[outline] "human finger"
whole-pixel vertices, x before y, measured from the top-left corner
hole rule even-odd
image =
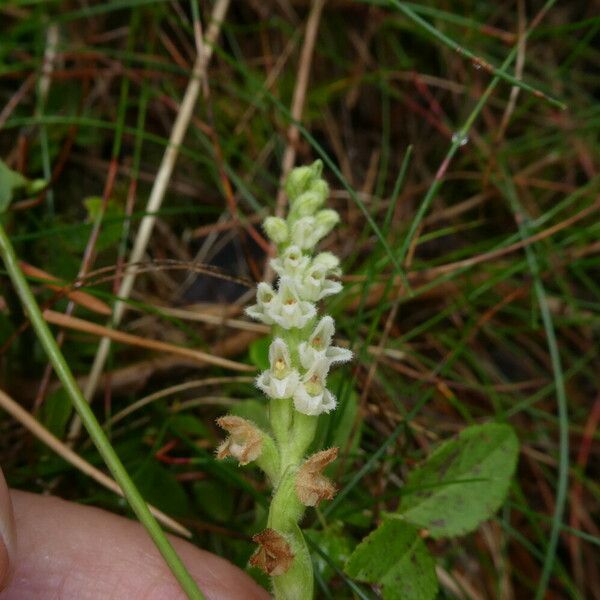
[[[5,586],[9,577],[13,561],[15,546],[14,520],[11,501],[7,486],[1,470],[0,471],[0,591]]]
[[[138,523],[99,509],[78,505],[55,498],[11,491],[18,537],[17,554],[14,563],[14,573],[7,588],[0,595],[0,600],[42,600],[59,597],[63,600],[97,599],[126,600],[185,600],[186,597],[146,533]],[[225,560],[179,539],[171,538],[174,546],[208,600],[267,600],[270,596],[245,573]]]

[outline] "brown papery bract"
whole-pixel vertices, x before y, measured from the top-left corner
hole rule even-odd
[[[259,428],[249,421],[240,417],[228,415],[217,419],[217,424],[222,428],[226,430],[230,435],[217,449],[217,458],[222,459],[231,456],[237,459],[241,465],[245,465],[255,460],[260,456],[262,449],[262,433]]]
[[[259,547],[252,556],[249,561],[251,565],[261,569],[270,576],[280,575],[286,572],[290,567],[294,559],[294,555],[288,543],[283,536],[273,529],[267,529],[262,532],[252,537],[253,541],[259,544]]]
[[[300,501],[307,506],[316,506],[321,500],[331,500],[335,494],[336,488],[329,478],[325,477],[322,472],[326,466],[335,460],[338,455],[338,448],[331,448],[316,453],[311,456],[302,464],[297,473],[295,486],[297,495]]]

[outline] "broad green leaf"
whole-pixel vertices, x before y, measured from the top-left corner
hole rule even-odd
[[[399,510],[401,517],[419,527],[426,528],[432,537],[437,538],[466,534],[493,515],[504,501],[516,466],[519,448],[514,430],[507,424],[487,423],[466,428],[455,438],[444,443],[432,453],[423,465],[410,473],[406,483],[406,494],[402,498]]]
[[[438,587],[434,559],[428,551],[416,528],[409,524],[398,520],[386,520],[359,544],[346,564],[345,571],[349,576],[361,581],[382,586],[382,595],[385,600],[430,600],[436,597]]]

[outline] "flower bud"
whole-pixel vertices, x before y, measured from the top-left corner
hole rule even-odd
[[[315,453],[307,459],[299,469],[296,478],[295,486],[298,499],[306,506],[316,506],[321,500],[331,500],[336,492],[334,484],[326,477],[322,473],[326,466],[335,460],[338,454],[338,448],[332,448]]]
[[[298,167],[292,170],[287,177],[284,184],[284,189],[291,203],[300,195],[307,190],[308,190],[314,176],[312,167],[302,166],[304,167]]]
[[[290,546],[283,536],[273,529],[269,528],[260,533],[253,536],[253,541],[260,545],[248,562],[252,565],[260,569],[271,576],[281,575],[289,569],[293,562],[294,556]]]
[[[317,158],[309,167],[310,171],[311,169],[312,176],[314,180],[321,178],[323,168],[323,164],[321,160]]]
[[[292,242],[303,250],[307,250],[313,248],[319,240],[315,235],[316,230],[317,231],[315,218],[311,216],[305,216],[294,222],[291,233],[292,235]]]
[[[310,186],[310,191],[316,194],[323,199],[323,202],[325,202],[329,195],[329,186],[326,181],[322,179],[318,179],[312,183],[311,188]]]
[[[340,219],[338,212],[332,209],[325,209],[318,212],[315,216],[315,222],[319,239],[324,237],[339,223]]]
[[[327,272],[329,274],[339,275],[340,273],[339,267],[340,261],[337,256],[330,252],[322,252],[317,255],[313,260],[313,265],[318,265],[323,267]]]
[[[231,415],[228,415],[217,419],[217,424],[222,428],[226,430],[230,435],[217,449],[217,458],[221,460],[229,456],[236,458],[241,465],[245,465],[255,460],[261,455],[263,434],[261,430],[251,422],[243,418]]]
[[[291,218],[295,219],[300,217],[311,216],[321,207],[325,200],[326,199],[314,191],[310,190],[303,193],[293,201],[291,213]]]
[[[263,228],[270,240],[276,244],[281,244],[287,241],[289,233],[287,224],[282,218],[271,216],[266,218],[263,224]]]

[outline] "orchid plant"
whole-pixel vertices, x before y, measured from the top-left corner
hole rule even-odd
[[[277,256],[269,262],[279,279],[274,287],[264,281],[258,284],[255,304],[246,310],[247,315],[272,327],[272,340],[269,350],[269,369],[257,376],[256,385],[269,399],[270,432],[264,431],[248,420],[231,415],[218,419],[218,424],[230,434],[217,450],[217,458],[235,457],[241,466],[254,462],[264,471],[274,489],[266,530],[253,537],[258,547],[249,562],[271,576],[275,598],[279,600],[307,600],[313,597],[313,576],[310,555],[299,525],[306,508],[333,497],[336,487],[322,472],[337,456],[338,448],[330,448],[305,456],[315,435],[319,415],[336,409],[336,399],[327,386],[327,376],[332,366],[349,361],[353,355],[349,350],[333,345],[335,326],[332,316],[318,316],[318,301],[341,291],[342,285],[334,279],[340,275],[339,259],[329,251],[315,254],[316,246],[339,222],[339,214],[334,210],[323,208],[329,193],[328,184],[321,178],[322,162],[318,162],[292,170],[285,182],[285,191],[289,200],[289,213],[286,219],[270,216],[263,224],[266,234],[277,247]]]

